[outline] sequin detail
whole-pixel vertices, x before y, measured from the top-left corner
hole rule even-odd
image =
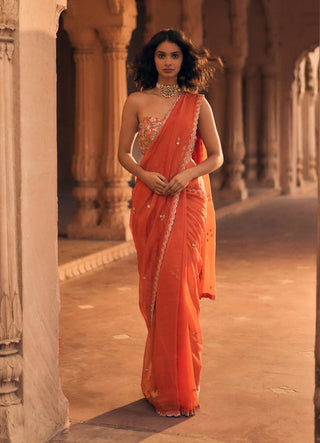
[[[195,193],[204,194],[206,193],[205,190],[200,189],[196,189],[186,188],[186,191],[191,193]]]
[[[152,293],[151,314],[151,324],[153,321],[154,311],[156,300],[158,288],[158,282],[160,274],[162,264],[166,248],[170,235],[175,219],[177,208],[181,193],[179,193],[174,195],[173,200],[171,211],[167,228],[162,244],[160,251],[160,255],[157,266],[154,281],[153,289]],[[184,154],[185,156],[184,161],[180,170],[184,170],[187,163],[190,158],[191,160],[191,154],[194,147],[195,142],[196,138],[196,132],[200,111],[200,106],[204,95],[199,95],[196,106],[196,110],[194,118],[191,136],[187,148],[186,152]]]
[[[142,153],[144,155],[155,139],[161,130],[164,124],[170,115],[175,106],[183,94],[179,94],[177,98],[171,107],[163,118],[148,116],[143,117],[139,123],[138,129],[139,139],[139,146]]]
[[[165,120],[157,117],[153,117],[145,116],[139,124],[139,143],[140,149],[143,155],[145,154],[159,133],[162,127],[164,121]]]

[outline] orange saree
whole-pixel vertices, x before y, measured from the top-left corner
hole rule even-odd
[[[160,415],[174,416],[194,414],[195,409],[199,407],[198,397],[200,382],[202,340],[199,319],[200,304],[199,299],[204,297],[215,298],[214,266],[215,248],[215,222],[208,175],[191,181],[183,191],[173,196],[164,196],[155,194],[138,178],[133,192],[130,224],[137,252],[139,276],[139,305],[148,329],[148,334],[145,349],[142,378],[142,390],[144,395]],[[198,94],[183,93],[163,123],[160,131],[145,154],[140,164],[144,169],[161,173],[169,180],[180,171],[204,160],[206,152],[197,130],[197,124],[202,96]]]

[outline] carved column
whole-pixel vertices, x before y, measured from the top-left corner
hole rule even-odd
[[[316,92],[317,90],[316,97],[316,113],[315,120],[316,128],[315,126],[316,136],[316,147],[320,148],[319,147],[320,141],[320,62],[318,58],[317,78],[317,85]],[[317,172],[319,168],[320,157],[319,156],[319,149],[317,149]]]
[[[202,0],[182,0],[181,5],[181,28],[186,34],[194,43],[198,45],[202,45],[203,41],[203,25]]]
[[[318,204],[317,222],[317,277],[316,300],[316,320],[315,353],[315,381],[314,404],[314,423],[315,439],[315,443],[320,443],[320,205]],[[318,203],[320,203],[320,166],[319,161],[317,166],[318,178]],[[317,150],[318,154],[318,158],[320,158],[320,141],[318,140]]]
[[[285,194],[291,194],[295,192],[296,188],[296,160],[295,153],[292,148],[293,144],[292,135],[293,121],[292,123],[293,111],[293,100],[291,88],[290,90],[284,91],[282,99],[282,108],[281,112],[283,125],[286,131],[282,131],[282,139],[281,141],[284,148],[283,153],[283,170],[284,172],[282,178],[282,189]]]
[[[302,118],[301,101],[303,92],[302,91],[302,87],[300,66],[298,66],[296,73],[295,84],[296,84],[295,108],[294,110],[295,116],[293,128],[294,132],[294,141],[296,148],[296,166],[297,182],[297,186],[303,186],[304,179],[303,178],[303,157],[302,134]]]
[[[256,66],[250,66],[246,68],[245,77],[245,129],[246,151],[245,163],[246,165],[246,182],[247,186],[256,186],[258,181],[258,129],[257,94],[258,94],[257,87],[258,74]]]
[[[262,138],[262,148],[263,154],[262,163],[263,167],[262,174],[262,184],[267,187],[277,188],[279,185],[279,162],[277,132],[277,109],[276,86],[276,74],[274,68],[274,63],[268,62],[263,68],[263,106],[262,119],[263,123]]]
[[[243,120],[242,97],[242,76],[244,61],[244,57],[234,57],[227,65],[226,73],[227,75],[227,118],[226,139],[225,146],[227,179],[222,194],[224,198],[237,199],[245,199],[247,196],[247,189],[243,178],[244,166],[243,162],[245,154],[245,148],[243,134]]]
[[[315,93],[313,72],[310,58],[307,56],[305,64],[305,83],[304,106],[303,118],[304,144],[303,151],[304,149],[304,178],[312,182],[316,181],[317,174],[316,167],[316,136],[315,129],[316,125],[315,120]]]
[[[71,223],[68,227],[68,236],[74,238],[81,238],[90,236],[92,228],[96,226],[98,221],[98,212],[96,202],[98,198],[97,177],[97,172],[99,156],[98,147],[96,146],[95,129],[94,123],[96,116],[95,103],[94,99],[95,95],[95,85],[94,80],[95,58],[94,49],[96,34],[93,29],[85,28],[71,28],[67,26],[67,30],[72,44],[74,48],[74,58],[76,67],[75,116],[75,150],[72,163],[72,173],[76,183],[73,193],[74,198],[78,201],[78,206],[73,215]]]
[[[13,92],[14,83],[13,74],[13,62],[15,46],[14,33],[17,20],[18,6],[17,1],[11,0],[4,3],[0,1],[0,246],[0,382],[0,441],[13,441],[12,438],[17,437],[17,428],[19,429],[21,410],[20,404],[22,400],[21,383],[22,366],[21,347],[22,328],[21,297],[19,283],[17,220],[16,168],[14,127]]]
[[[131,190],[128,184],[131,176],[120,164],[117,157],[122,108],[127,96],[127,83],[126,72],[127,46],[130,40],[132,29],[131,27],[115,27],[110,26],[99,30],[104,49],[105,73],[105,107],[104,130],[104,140],[102,166],[102,174],[104,182],[104,188],[102,194],[104,204],[101,223],[99,227],[100,236],[106,239],[126,240],[130,238],[129,225],[129,214],[128,203],[131,196]]]

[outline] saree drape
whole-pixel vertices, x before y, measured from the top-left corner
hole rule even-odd
[[[133,191],[130,225],[137,252],[139,276],[139,305],[148,329],[143,365],[142,382],[142,390],[144,395],[160,415],[192,415],[199,406],[198,396],[200,383],[202,339],[199,321],[200,297],[215,298],[214,260],[215,256],[215,221],[208,175],[191,181],[183,191],[173,196],[156,195],[138,178]],[[145,154],[140,164],[144,169],[160,173],[166,177],[168,181],[179,172],[206,159],[206,151],[197,129],[200,106],[203,96],[198,94],[182,93],[180,97],[167,117],[159,133]]]

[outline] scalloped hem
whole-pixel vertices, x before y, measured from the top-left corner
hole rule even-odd
[[[199,298],[201,299],[203,298],[207,298],[213,300],[217,299],[216,298],[216,295],[214,294],[206,293],[202,293]]]
[[[200,406],[195,409],[191,411],[185,411],[173,412],[169,412],[159,411],[155,408],[158,415],[164,417],[179,417],[184,416],[188,417],[193,416],[195,415],[195,411],[200,408]]]

